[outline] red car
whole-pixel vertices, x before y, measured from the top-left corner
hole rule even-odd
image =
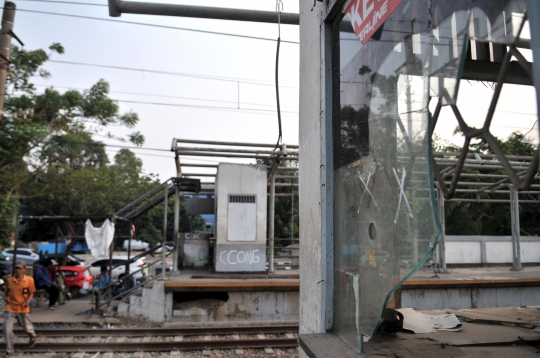
[[[93,286],[93,278],[90,272],[86,266],[60,266],[60,270],[61,270],[65,278],[66,291],[71,293],[72,298],[76,298],[87,292],[91,291]]]

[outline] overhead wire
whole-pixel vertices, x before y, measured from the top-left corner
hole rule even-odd
[[[268,109],[246,108],[212,106],[189,104],[181,104],[158,102],[139,101],[116,99],[112,98],[111,100],[121,103],[125,103],[147,105],[163,106],[178,107],[190,108],[211,110],[220,111],[231,112],[248,113],[260,115],[274,115],[275,110]],[[296,115],[300,112],[290,111],[281,111],[286,114]]]
[[[218,35],[242,38],[257,40],[270,41],[276,41],[275,39],[260,37],[227,33],[220,32],[187,28],[178,27],[145,23],[129,21],[120,21],[112,19],[101,18],[88,16],[67,14],[61,13],[41,11],[36,10],[22,9],[18,8],[16,12],[24,12],[40,14],[59,16],[78,18],[90,20],[103,21],[124,24],[136,25],[178,30],[185,31],[195,32]],[[287,41],[283,40],[284,43],[299,44],[299,42],[295,41]],[[4,9],[1,6],[0,9]]]
[[[97,6],[102,7],[108,7],[108,5],[104,4],[87,3],[83,2],[66,1],[46,0],[17,0],[18,2],[21,1],[35,2],[44,3],[56,3],[61,4],[80,5]]]
[[[131,95],[144,96],[164,98],[179,99],[214,102],[249,105],[263,106],[266,107],[275,106],[272,104],[265,104],[250,102],[245,102],[231,101],[211,99],[188,97],[174,96],[164,95],[145,93],[136,92],[116,91],[110,91],[110,93],[124,94]],[[88,88],[77,87],[56,85],[34,84],[34,86],[43,87],[50,87],[86,91],[90,89]]]
[[[153,102],[135,101],[125,100],[121,100],[115,99],[115,101],[122,103],[142,104],[149,105],[170,106],[177,107],[198,108],[214,110],[220,110],[240,112],[247,112],[257,114],[266,114],[263,112],[275,113],[275,110],[249,108],[245,109],[233,107],[206,106],[200,105],[176,104],[171,103]],[[280,112],[278,112],[280,133],[281,138],[281,117]],[[283,111],[283,113],[293,114],[297,114],[300,112],[287,111]]]
[[[87,63],[79,62],[68,61],[54,60],[49,60],[46,62],[52,63],[67,64],[72,65],[94,67],[107,68],[111,69],[131,71],[147,73],[152,73],[176,76],[186,77],[197,78],[220,81],[230,82],[239,83],[237,82],[248,84],[266,86],[274,86],[274,84],[268,83],[263,83],[266,81],[261,81],[231,78],[214,76],[193,74],[173,72],[169,71],[163,71],[139,68],[128,67],[108,65]],[[281,87],[287,88],[298,89],[298,87],[286,86]]]
[[[278,15],[278,34],[276,55],[275,74],[276,101],[277,107],[278,126],[279,132],[277,142],[275,147],[270,156],[273,156],[275,152],[282,140],[282,131],[281,114],[279,92],[279,59],[280,41],[281,43],[280,34],[280,16],[283,9],[283,4],[281,0],[276,0],[276,8]]]
[[[133,154],[140,155],[156,157],[159,157],[172,159],[176,158],[174,156],[170,156],[160,155],[145,153],[135,153]],[[110,152],[110,150],[106,150],[108,149],[105,150]],[[118,150],[117,152],[114,153],[118,153]]]

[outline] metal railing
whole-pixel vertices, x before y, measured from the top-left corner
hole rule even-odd
[[[130,272],[129,268],[130,264],[143,257],[154,254],[157,250],[161,248],[166,251],[166,246],[160,243],[155,246],[146,251],[145,251],[138,255],[128,259],[117,265],[109,267],[109,271],[110,281],[106,286],[97,290],[97,296],[95,306],[94,303],[94,294],[91,298],[91,307],[98,309],[117,299],[133,293],[145,285],[158,279],[165,277],[167,270],[165,258],[172,254],[172,252],[167,252],[160,258],[150,263],[145,262],[145,264],[137,270]],[[118,279],[124,280],[124,290],[119,294],[112,296],[112,288],[119,283],[111,277],[112,270],[125,265],[127,269],[125,274],[120,275]],[[147,270],[147,274],[149,273],[151,267],[161,262],[162,267],[162,272],[148,279],[145,278],[144,270]],[[129,284],[131,282],[134,275],[143,271],[143,281],[131,287]],[[102,295],[106,295],[107,299],[102,300]]]

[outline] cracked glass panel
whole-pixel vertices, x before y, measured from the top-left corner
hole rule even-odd
[[[470,41],[496,41],[503,44],[514,40],[523,18],[519,1],[503,1],[493,5],[490,0],[464,1],[404,1],[364,46],[357,37],[347,16],[336,21],[332,33],[333,105],[334,212],[335,268],[334,331],[357,349],[362,336],[371,337],[382,322],[381,316],[385,308],[393,305],[396,288],[425,263],[439,239],[440,231],[436,210],[431,152],[431,114],[428,109],[431,97],[443,97],[441,105],[454,103],[457,97],[461,73],[465,61],[470,58]],[[489,53],[495,59],[498,51],[505,47],[487,42]]]

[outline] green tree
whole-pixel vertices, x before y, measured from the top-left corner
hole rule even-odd
[[[73,183],[84,180],[90,184],[98,182],[104,174],[96,169],[107,165],[107,157],[102,143],[93,140],[92,136],[112,124],[122,125],[132,129],[138,121],[138,116],[132,112],[120,114],[118,105],[108,97],[109,85],[105,80],[100,80],[87,91],[82,92],[71,90],[61,93],[50,87],[39,95],[31,81],[32,77],[50,78],[50,73],[41,67],[52,55],[65,53],[63,47],[56,43],[49,47],[49,53],[42,49],[24,52],[15,46],[12,47],[9,71],[15,75],[8,78],[8,88],[5,103],[0,125],[0,245],[8,245],[10,234],[13,230],[19,198],[49,197],[51,201],[57,199],[56,206],[39,209],[44,212],[59,213],[67,208],[72,211],[77,211],[73,202]],[[144,138],[138,131],[128,135],[129,140],[138,145],[144,144]],[[88,211],[92,204],[84,200],[79,203],[79,211]],[[90,169],[83,171],[76,171],[82,167]],[[52,179],[60,181],[54,184]],[[70,200],[65,200],[68,193]]]
[[[479,195],[483,199],[500,199],[509,201],[504,203],[496,203],[482,202],[478,203],[453,201],[445,203],[446,227],[446,235],[485,235],[504,236],[511,235],[511,216],[509,198],[509,194],[491,193],[484,192]],[[536,150],[535,146],[526,141],[523,134],[514,131],[506,140],[495,139],[506,155],[534,156]],[[540,220],[540,208],[539,204],[520,203],[520,224],[521,232],[526,235],[540,235],[540,228],[537,224]],[[492,150],[487,143],[484,137],[479,137],[471,142],[469,151],[478,153],[493,154]],[[436,144],[436,150],[446,152],[459,152],[462,148],[438,140]],[[475,174],[505,174],[503,170],[497,171],[465,168],[462,173]],[[468,177],[466,181],[475,182],[497,182],[500,178],[494,179],[475,177]],[[476,199],[476,193],[459,193],[459,198],[470,199]],[[459,187],[465,189],[476,189],[480,187],[471,185],[470,187]],[[453,133],[460,133],[459,127]],[[520,159],[513,159],[514,162]]]
[[[298,193],[298,186],[297,171],[277,170],[275,173],[276,176],[286,177],[294,177],[291,179],[277,179],[275,184],[286,184],[275,187],[275,194],[290,194],[285,196],[276,196],[274,206],[274,238],[283,239],[295,239],[299,238],[298,195],[293,196],[289,195],[293,192]],[[280,240],[275,242],[275,247],[286,246],[292,244],[293,240]],[[267,160],[257,160],[258,164],[271,165],[271,161]],[[289,161],[280,162],[280,166],[292,167],[292,163]],[[267,205],[269,209],[269,201],[268,200]],[[268,186],[268,194],[270,189]]]

